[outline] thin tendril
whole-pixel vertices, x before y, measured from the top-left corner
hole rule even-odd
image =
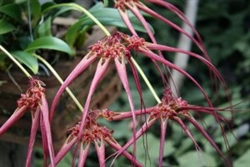
[[[29,74],[29,72],[15,59],[4,47],[3,48],[1,44],[0,46],[0,50],[1,50],[15,63],[26,76],[30,79],[33,77]]]
[[[111,35],[107,29],[100,23],[101,22],[87,10],[81,6],[77,4],[71,3],[62,3],[64,4],[55,5],[49,8],[42,12],[44,13],[49,10],[55,8],[69,6],[67,7],[71,7],[76,10],[80,12],[82,12],[88,16],[89,18],[93,20],[93,23],[94,21],[96,25],[98,25],[101,30],[108,36],[110,36]]]

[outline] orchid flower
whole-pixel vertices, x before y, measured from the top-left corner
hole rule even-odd
[[[42,137],[44,154],[44,166],[47,166],[47,160],[48,154],[50,157],[50,163],[54,166],[55,166],[54,161],[54,151],[52,142],[51,129],[49,119],[49,113],[48,105],[45,94],[45,87],[44,89],[45,84],[41,81],[37,79],[31,78],[30,81],[30,85],[28,89],[25,94],[21,94],[21,97],[17,102],[18,107],[17,108],[7,121],[0,127],[0,136],[2,135],[17,121],[28,111],[32,112],[31,113],[32,121],[30,137],[26,162],[26,167],[29,167],[31,163],[32,153],[34,146],[37,132],[40,124],[40,127]]]
[[[179,98],[174,97],[170,89],[166,89],[164,94],[160,103],[152,107],[146,108],[143,112],[140,110],[134,111],[137,116],[144,114],[149,115],[147,119],[140,129],[136,132],[136,139],[141,137],[149,130],[151,126],[160,121],[160,133],[161,131],[160,139],[159,156],[158,163],[160,167],[163,162],[165,140],[168,122],[172,121],[178,124],[192,141],[197,151],[202,151],[192,134],[188,127],[184,121],[184,119],[189,121],[203,136],[226,162],[227,166],[232,166],[220,149],[202,126],[193,116],[192,110],[195,114],[199,113],[204,113],[214,115],[214,110],[221,111],[225,111],[225,109],[217,109],[210,107],[206,107],[190,105],[186,101],[179,97]],[[102,110],[102,116],[109,121],[114,120],[122,120],[131,117],[131,111],[125,112],[116,112],[108,110]],[[114,155],[118,156],[130,146],[135,140],[131,139],[116,153]],[[226,122],[226,119],[216,112],[217,116],[221,121]],[[228,143],[225,144],[228,145]]]
[[[183,13],[171,4],[167,2],[159,0],[148,0],[151,2],[163,6],[176,14],[179,18],[190,26],[196,36],[194,37],[186,32],[177,25],[152,10],[138,0],[115,0],[115,6],[118,10],[124,22],[132,34],[132,36],[119,32],[105,38],[90,46],[90,50],[68,76],[58,91],[52,103],[50,115],[50,121],[52,120],[56,106],[64,90],[82,73],[93,63],[98,60],[96,70],[85,102],[81,120],[76,128],[77,133],[74,132],[67,141],[61,152],[57,157],[57,162],[76,142],[80,149],[80,164],[84,164],[90,143],[95,143],[100,164],[104,163],[103,152],[99,150],[103,147],[103,137],[97,139],[92,137],[88,143],[84,135],[88,129],[90,109],[90,104],[94,93],[98,85],[104,76],[110,63],[115,63],[117,73],[127,94],[128,101],[131,109],[130,113],[120,116],[121,113],[116,115],[109,115],[109,112],[103,113],[106,118],[110,120],[122,119],[127,117],[132,118],[133,128],[132,127],[133,136],[131,140],[117,151],[117,155],[123,154],[129,145],[133,144],[133,163],[136,158],[136,140],[144,134],[150,126],[152,126],[156,121],[160,121],[161,127],[161,134],[159,154],[159,164],[162,164],[165,136],[168,122],[171,120],[179,124],[186,134],[193,142],[197,150],[201,150],[200,149],[190,131],[181,118],[185,117],[196,129],[200,131],[205,138],[214,147],[221,157],[225,159],[225,157],[215,143],[207,133],[191,114],[190,110],[195,111],[197,115],[200,112],[205,112],[213,115],[220,127],[224,137],[224,131],[221,122],[224,118],[218,114],[206,92],[200,84],[186,71],[177,66],[163,57],[162,52],[176,52],[183,53],[198,60],[208,68],[216,79],[220,81],[227,95],[227,89],[223,78],[219,72],[212,63],[208,55],[201,39],[194,27],[190,23]],[[202,94],[208,103],[208,107],[201,107],[189,105],[188,103],[180,98],[174,98],[170,90],[166,91],[162,99],[155,107],[149,108],[143,108],[139,111],[135,110],[134,103],[131,92],[126,69],[128,65],[132,70],[132,73],[142,104],[143,100],[140,79],[137,73],[139,70],[136,65],[132,53],[140,53],[140,55],[150,59],[155,65],[164,82],[170,78],[165,77],[166,73],[159,68],[158,63],[169,69],[175,70],[182,74],[195,84]],[[151,15],[177,30],[187,36],[201,50],[203,55],[169,46],[158,44],[147,22],[141,13],[141,11]],[[152,42],[148,42],[144,39],[139,37],[129,19],[127,10],[129,10],[135,15],[145,28]],[[144,125],[136,132],[137,124],[136,116],[145,114],[150,115]],[[92,126],[96,129],[99,129],[99,126]],[[224,142],[228,143],[226,137]],[[104,135],[101,127],[102,134],[100,136]],[[83,143],[83,138],[85,139]]]
[[[119,151],[122,147],[112,136],[113,131],[104,126],[100,125],[97,121],[100,116],[102,116],[101,112],[98,110],[92,110],[90,111],[89,111],[84,125],[83,132],[80,134],[80,130],[81,122],[77,123],[75,126],[70,129],[69,130],[69,134],[70,133],[67,139],[57,154],[55,158],[55,162],[56,164],[72,149],[74,145],[78,146],[79,154],[79,161],[78,166],[80,167],[84,166],[85,163],[89,152],[89,149],[92,143],[94,145],[96,150],[100,166],[105,167],[105,160],[106,162],[105,153],[105,144],[109,145],[112,148],[117,151]],[[137,166],[142,167],[142,166],[131,154],[126,151],[125,151],[121,154],[135,164]],[[80,141],[79,139],[79,135],[82,135],[80,137]]]
[[[50,119],[52,119],[54,111],[59,99],[63,92],[76,77],[81,73],[85,71],[87,67],[91,65],[95,60],[100,59],[96,68],[96,72],[93,78],[91,86],[85,103],[81,121],[79,128],[78,139],[79,141],[81,139],[84,132],[87,117],[92,96],[98,84],[104,75],[108,67],[109,63],[114,62],[116,66],[117,72],[119,76],[127,95],[131,110],[132,117],[133,123],[133,134],[134,154],[135,156],[136,148],[136,139],[138,138],[136,132],[136,113],[128,81],[128,78],[126,68],[126,61],[130,65],[134,72],[133,73],[135,81],[138,85],[137,88],[139,93],[141,93],[140,87],[140,83],[139,78],[135,69],[133,61],[131,61],[132,57],[132,52],[142,53],[144,56],[149,58],[172,69],[176,70],[181,73],[193,82],[198,88],[204,96],[210,108],[214,108],[213,105],[205,91],[199,83],[190,75],[185,71],[179,68],[174,64],[155,53],[154,50],[157,50],[169,52],[179,52],[187,54],[194,58],[198,59],[200,61],[213,71],[215,76],[220,80],[224,80],[223,79],[220,74],[210,61],[199,55],[195,53],[163,45],[147,42],[142,38],[141,38],[136,35],[130,36],[120,32],[118,32],[113,35],[105,38],[90,47],[90,51],[81,61],[66,79],[63,84],[58,91],[56,95],[52,104],[52,109],[50,115]],[[171,119],[180,124],[189,137],[194,141],[191,134],[188,129],[183,123],[179,117],[174,117]],[[201,129],[198,123],[193,120],[192,117],[187,114],[183,110],[182,114],[189,118],[190,122],[194,124],[197,129]],[[161,128],[164,133],[165,131],[168,120],[169,119],[161,118],[162,126]],[[215,110],[209,110],[210,114],[213,114],[217,122],[221,125],[219,117]],[[205,133],[203,134],[210,143],[215,147],[218,152],[222,155],[222,154],[214,144],[210,138]],[[155,110],[162,115],[161,106],[162,105],[169,102],[162,102],[156,106],[159,107]],[[172,101],[178,101],[178,109],[181,105],[183,107],[184,102],[169,98],[168,101],[172,103]],[[156,117],[152,117],[147,123],[147,125],[151,125],[152,121],[156,119]],[[161,140],[161,145],[163,144],[164,138],[162,136]],[[163,114],[167,114],[169,114],[169,112]],[[197,143],[193,143],[197,146]],[[143,113],[143,110],[140,111]]]
[[[117,8],[124,22],[133,35],[137,35],[137,34],[129,18],[128,14],[128,10],[132,12],[138,19],[141,22],[148,34],[153,43],[157,43],[152,30],[150,29],[149,25],[144,17],[141,12],[141,11],[146,13],[154,17],[155,18],[160,20],[167,24],[167,25],[172,27],[192,40],[201,50],[204,54],[208,60],[210,60],[202,41],[200,36],[196,30],[189,21],[186,17],[185,14],[176,7],[170,3],[166,1],[158,0],[146,0],[152,3],[153,3],[161,6],[173,12],[174,13],[192,29],[197,39],[196,39],[186,32],[180,27],[163,16],[149,8],[142,2],[139,0],[114,0],[115,4],[115,8]]]

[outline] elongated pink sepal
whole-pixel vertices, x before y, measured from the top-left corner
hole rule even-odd
[[[88,95],[84,106],[84,110],[82,116],[80,127],[79,134],[79,140],[81,137],[82,133],[85,122],[89,109],[90,104],[93,94],[96,89],[98,85],[98,84],[103,77],[108,67],[110,61],[110,57],[109,59],[100,59],[96,68],[96,71],[93,80],[92,80]]]
[[[135,112],[134,104],[132,96],[129,85],[127,74],[126,70],[125,59],[124,57],[121,58],[117,57],[119,58],[115,58],[115,63],[118,74],[125,90],[127,94],[128,99],[131,110],[132,116],[133,126],[133,130],[134,146],[133,150],[135,156],[136,153],[136,124],[137,124]]]
[[[85,147],[85,144],[83,147],[81,143],[81,145],[79,159],[78,167],[83,167],[85,163],[89,152],[90,144],[91,143],[87,143]]]
[[[45,150],[48,150],[50,158],[50,161],[51,167],[55,167],[55,163],[54,160],[55,158],[53,144],[52,140],[52,136],[50,124],[49,117],[49,112],[47,100],[46,101],[45,95],[43,95],[41,101],[40,109],[42,113],[41,114],[42,118],[41,123],[43,126],[39,126],[41,127],[41,131],[43,135],[43,140],[47,141],[45,146],[43,146]]]
[[[23,116],[27,108],[27,107],[24,106],[20,108],[17,108],[14,112],[8,119],[0,128],[0,136],[2,136],[11,126]]]
[[[39,126],[39,120],[40,114],[39,110],[41,109],[37,108],[38,109],[31,114],[33,114],[32,119],[32,124],[31,129],[30,138],[28,146],[27,156],[26,161],[26,167],[30,167],[31,166],[32,154],[35,142],[36,136]]]
[[[95,146],[99,162],[99,166],[101,167],[105,167],[106,166],[105,163],[105,145],[103,140],[99,141],[94,141]]]
[[[91,52],[85,56],[78,64],[68,76],[57,92],[53,100],[50,111],[50,121],[51,121],[55,111],[56,106],[58,103],[62,94],[65,90],[70,84],[73,80],[83,72],[85,71],[85,69],[95,61],[96,57],[94,54],[93,56]]]

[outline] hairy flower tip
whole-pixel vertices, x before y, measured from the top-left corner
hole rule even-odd
[[[122,146],[112,137],[113,131],[104,126],[100,125],[97,121],[98,119],[109,112],[107,109],[105,109],[101,111],[99,110],[89,111],[85,120],[83,129],[84,130],[80,131],[81,127],[81,122],[78,122],[75,126],[68,130],[69,134],[69,135],[67,140],[64,145],[58,153],[56,157],[56,163],[58,163],[75,144],[80,150],[79,161],[80,166],[83,166],[86,160],[87,155],[89,151],[90,144],[94,144],[97,154],[100,166],[105,166],[105,161],[111,157],[113,157],[111,155],[110,157],[105,159],[105,143],[107,144],[116,151],[118,152],[122,150]],[[134,156],[129,153],[125,150],[124,150],[120,153],[129,160],[135,165],[140,167],[142,166],[139,161],[136,160]]]
[[[102,40],[91,46],[90,45],[91,52],[95,55],[99,57],[106,58],[113,58],[127,56],[131,55],[130,52],[123,43],[123,38],[121,37],[121,33],[117,33],[112,36],[107,37]]]
[[[101,126],[101,125],[97,123],[97,119],[99,118],[100,114],[99,110],[93,110],[95,111],[90,111],[87,116],[85,121],[83,131],[81,135],[81,142],[86,143],[90,143],[95,141],[99,141],[108,137],[112,137],[111,136],[113,132],[114,131],[110,130],[104,126]],[[69,140],[76,137],[79,137],[80,130],[80,126],[81,122],[78,122],[75,126],[68,130],[69,134]]]
[[[150,113],[150,118],[163,119],[168,119],[174,117],[179,115],[177,114],[186,114],[190,111],[186,110],[177,110],[183,107],[187,107],[188,105],[188,103],[186,101],[179,97],[179,98],[174,97],[171,90],[170,89],[166,89],[166,90],[162,98],[162,99],[161,103],[157,104],[157,106],[152,109]]]
[[[174,96],[170,88],[169,88],[167,89],[166,89],[163,95],[162,99],[162,103],[165,104],[172,105],[178,108],[181,107],[186,107],[188,105],[187,101],[181,99],[183,98],[179,97],[179,98],[174,97]]]
[[[103,109],[101,112],[101,116],[107,120],[111,121],[114,120],[114,117],[120,115],[120,114],[113,111],[107,110],[109,109]]]
[[[91,46],[90,45],[91,52],[100,57],[114,58],[118,56],[124,55],[129,56],[131,55],[131,50],[139,50],[139,47],[145,46],[145,39],[143,38],[141,38],[136,35],[130,36],[121,32],[116,32],[114,35],[110,36],[107,37],[102,40]]]
[[[25,106],[33,111],[35,111],[39,105],[39,104],[41,101],[43,95],[45,91],[45,88],[42,86],[46,85],[41,81],[37,79],[32,78],[31,80],[30,78],[30,84],[28,89],[25,94],[21,94],[21,97],[17,102],[18,107],[20,108],[24,106]]]
[[[145,43],[145,39],[143,38],[141,38],[135,35],[131,36],[133,37],[126,38],[128,43],[127,49],[128,48],[130,51],[131,49],[135,50],[139,50],[139,47],[143,46]]]
[[[126,9],[126,5],[129,4],[138,3],[141,1],[137,0],[114,0],[115,4],[115,8],[119,9],[123,11],[127,10]]]

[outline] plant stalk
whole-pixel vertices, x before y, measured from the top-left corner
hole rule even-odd
[[[15,63],[26,76],[30,79],[33,77],[29,74],[29,72],[21,65],[22,64],[18,62],[4,47],[3,48],[1,44],[0,46],[0,50],[1,50]]]
[[[32,54],[41,61],[53,74],[59,82],[61,84],[63,84],[64,81],[62,79],[50,64],[44,59],[40,56],[35,54]],[[83,111],[83,107],[82,106],[75,96],[69,88],[67,86],[66,90],[69,95],[80,110],[81,111]]]

